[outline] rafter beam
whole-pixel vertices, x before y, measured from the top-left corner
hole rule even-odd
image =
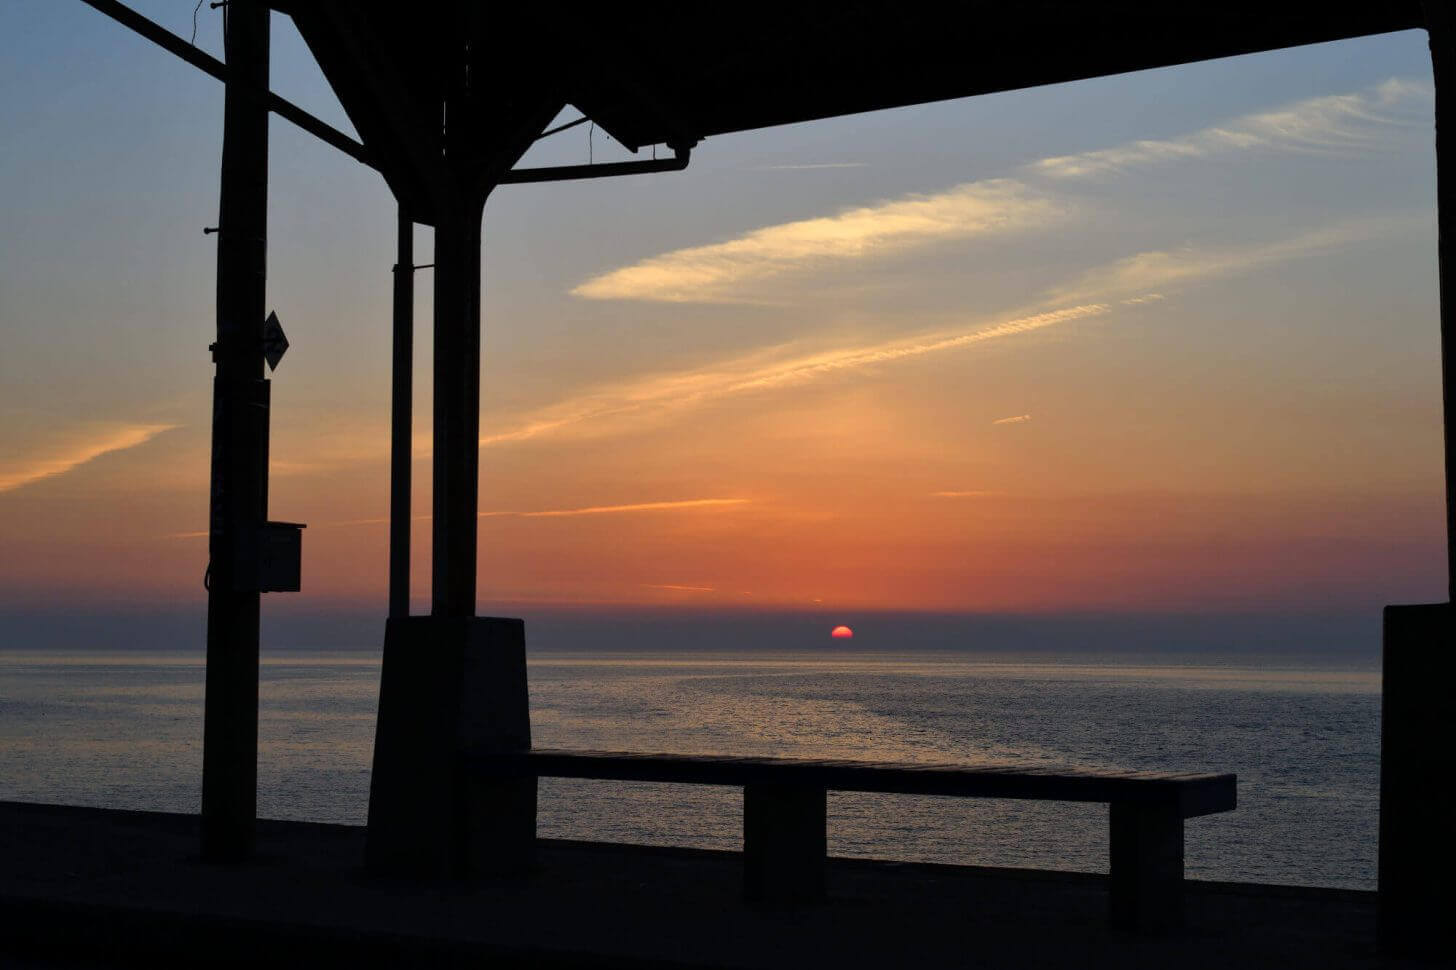
[[[227,81],[225,64],[116,0],[81,0],[88,5],[220,81]],[[379,166],[364,145],[271,91],[253,92],[265,96],[267,109],[358,161],[377,170]]]
[[[291,13],[297,27],[363,140],[380,158],[380,168],[396,197],[418,222],[434,225],[440,207],[448,203],[450,192],[448,185],[449,173],[442,159],[442,127],[427,121],[432,115],[439,122],[441,102],[438,98],[420,98],[394,61],[371,49],[364,9],[346,4],[300,4]]]

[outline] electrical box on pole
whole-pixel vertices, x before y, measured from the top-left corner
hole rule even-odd
[[[301,588],[301,532],[306,526],[300,523],[270,521],[265,523],[260,534],[258,564],[258,592],[298,592]]]

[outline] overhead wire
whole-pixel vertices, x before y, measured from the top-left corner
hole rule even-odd
[[[545,130],[537,136],[535,140],[540,140],[555,134],[586,123],[591,120],[588,116],[584,115],[583,116],[558,126]]]

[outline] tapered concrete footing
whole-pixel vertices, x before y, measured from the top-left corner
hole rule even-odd
[[[457,877],[524,870],[532,863],[536,809],[536,779],[474,780],[462,767],[462,755],[529,750],[530,736],[523,625],[519,619],[425,616],[388,619],[369,806],[366,866],[372,874],[424,878]]]

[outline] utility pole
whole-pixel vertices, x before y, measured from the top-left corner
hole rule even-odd
[[[232,0],[223,8],[227,73],[217,248],[217,297],[209,542],[207,651],[201,846],[204,860],[229,863],[249,858],[253,849],[256,804],[261,540],[267,511],[269,384],[264,377],[263,327],[265,318],[268,151],[268,109],[264,96],[269,84],[269,9],[257,0]]]

